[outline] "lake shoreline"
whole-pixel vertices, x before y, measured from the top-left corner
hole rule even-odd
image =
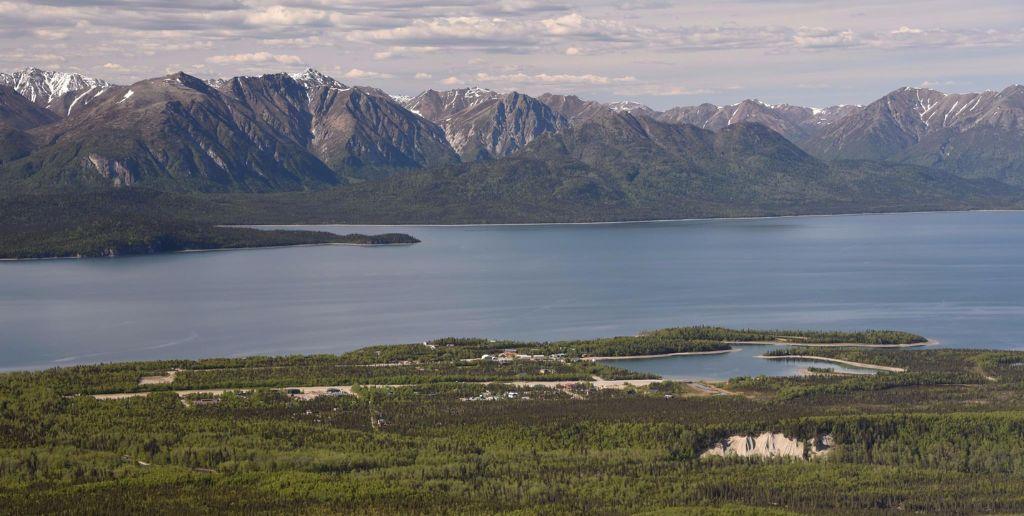
[[[889,349],[914,348],[939,345],[940,341],[932,339],[928,339],[924,342],[900,344],[877,344],[855,343],[819,343],[803,342],[781,341],[734,341],[726,342],[727,344],[750,345],[765,345],[788,346],[829,348],[834,347],[842,348],[846,347],[861,348]]]
[[[18,258],[0,258],[0,262],[18,262],[52,260],[112,259],[131,257],[138,257],[179,254],[230,251],[252,251],[256,250],[330,246],[380,247],[395,247],[416,245],[412,243],[394,243],[368,244],[339,242],[323,242],[319,243],[309,243],[261,246],[231,247],[200,249],[185,249],[166,252],[115,255],[107,256],[65,256]]]
[[[906,369],[897,367],[877,365],[844,360],[826,357],[821,357],[810,355],[787,355],[775,356],[761,355],[757,358],[772,360],[796,360],[819,361],[839,364],[857,368],[868,369],[890,372],[906,372]]]
[[[747,216],[727,217],[702,217],[671,219],[642,219],[615,221],[570,222],[529,222],[507,223],[469,223],[447,224],[419,224],[415,223],[401,224],[341,223],[279,224],[223,224],[219,227],[238,227],[259,228],[282,227],[334,226],[357,227],[413,227],[432,228],[463,227],[542,226],[573,226],[645,224],[676,222],[762,220],[800,218],[811,218],[924,214],[955,213],[1009,213],[1024,212],[1024,209],[965,209],[967,210],[895,211],[832,213],[785,215]]]
[[[683,352],[649,355],[616,356],[594,357],[582,357],[581,360],[586,361],[630,360],[639,359],[660,358],[676,356],[701,355],[715,355],[732,353],[740,350],[732,347],[732,349],[705,351]]]

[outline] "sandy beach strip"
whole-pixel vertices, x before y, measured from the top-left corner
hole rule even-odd
[[[725,344],[750,345],[769,345],[790,346],[813,347],[847,347],[870,348],[912,348],[937,345],[941,342],[931,339],[929,339],[924,342],[903,344],[878,344],[856,343],[822,343],[791,341],[726,341]]]
[[[768,359],[781,359],[804,360],[829,362],[858,368],[880,370],[890,372],[905,372],[906,369],[897,367],[877,365],[850,361],[832,358],[807,355],[787,355],[775,356],[761,355],[757,358]]]
[[[617,356],[582,357],[581,360],[588,361],[624,360],[654,358],[658,358],[674,356],[701,355],[713,355],[729,353],[737,351],[739,349],[727,349],[725,350],[704,351],[694,352],[680,352],[663,354],[645,355]]]

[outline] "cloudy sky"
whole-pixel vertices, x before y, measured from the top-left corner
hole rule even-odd
[[[471,85],[536,93],[551,91],[604,100],[637,100],[658,108],[708,101],[725,105],[746,98],[815,106],[868,102],[902,85],[928,86],[950,92],[996,89],[1024,81],[1024,5],[1018,0],[718,0],[714,1],[612,0],[562,3],[557,0],[183,0],[72,0],[0,1],[0,69],[10,71],[29,66],[80,72],[122,84],[179,70],[203,77],[247,75],[314,67],[347,83],[374,85],[398,94]]]

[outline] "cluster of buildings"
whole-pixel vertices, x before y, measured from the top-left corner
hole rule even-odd
[[[517,360],[542,361],[558,361],[562,362],[566,361],[566,355],[563,353],[549,355],[537,354],[519,354],[516,349],[505,349],[499,353],[493,354],[483,354],[480,358],[481,361],[493,361],[501,363],[505,363]]]
[[[493,401],[505,399],[522,399],[526,400],[530,399],[529,396],[523,395],[516,391],[509,391],[502,394],[494,394],[489,391],[486,391],[477,396],[464,398],[460,398],[461,401]]]

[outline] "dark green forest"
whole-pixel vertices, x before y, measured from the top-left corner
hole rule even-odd
[[[659,341],[684,350],[688,341],[697,349],[731,340],[776,340],[779,336],[806,337],[808,342],[923,341],[899,332],[832,333],[743,331],[701,327],[652,331],[639,336],[572,342],[526,343],[452,338],[416,344],[369,347],[342,355],[264,357],[106,364],[0,374],[0,507],[9,514],[62,513],[553,513],[758,514],[891,512],[956,513],[1017,513],[1024,505],[1024,353],[986,350],[837,348],[765,346],[766,353],[810,355],[906,368],[906,372],[869,375],[818,374],[784,378],[738,378],[716,385],[724,394],[711,395],[686,382],[640,382],[620,388],[599,388],[593,377],[615,377],[616,368],[575,359],[581,350],[656,349]],[[701,453],[727,436],[779,432],[798,440],[830,436],[835,443],[827,456],[807,459],[700,458]],[[309,397],[276,388],[303,382],[352,385],[352,391]],[[198,385],[233,386],[220,396],[170,392]],[[145,391],[147,396],[99,400],[88,394]],[[479,361],[479,352],[514,354],[517,358],[501,363]],[[171,383],[140,385],[140,378],[176,372]],[[575,379],[533,385],[508,383],[526,378]],[[621,371],[622,378],[645,377]]]
[[[150,189],[160,184],[115,188],[69,182],[33,189],[20,184],[6,185],[0,196],[0,257],[100,256],[202,249],[365,241],[367,237],[344,237],[308,232],[260,234],[251,229],[225,228],[220,225],[283,224],[425,224],[625,221],[687,218],[1010,208],[1020,206],[1021,191],[1014,188],[972,182],[914,167],[865,163],[816,164],[813,175],[803,163],[769,163],[765,174],[749,171],[743,166],[724,167],[721,175],[709,180],[670,161],[646,167],[626,149],[605,164],[589,166],[565,159],[552,150],[548,158],[511,158],[475,164],[396,173],[385,178],[320,189],[266,193],[224,193]],[[810,174],[816,181],[799,195],[793,192],[792,171]],[[370,239],[376,242],[411,241],[409,236],[383,235]]]
[[[326,232],[277,230],[269,231],[236,227],[221,227],[214,222],[217,207],[202,199],[143,190],[87,190],[82,192],[60,191],[55,193],[0,195],[0,258],[93,257],[198,250],[336,243],[368,245],[417,243],[417,239],[404,234],[364,235],[338,235]]]

